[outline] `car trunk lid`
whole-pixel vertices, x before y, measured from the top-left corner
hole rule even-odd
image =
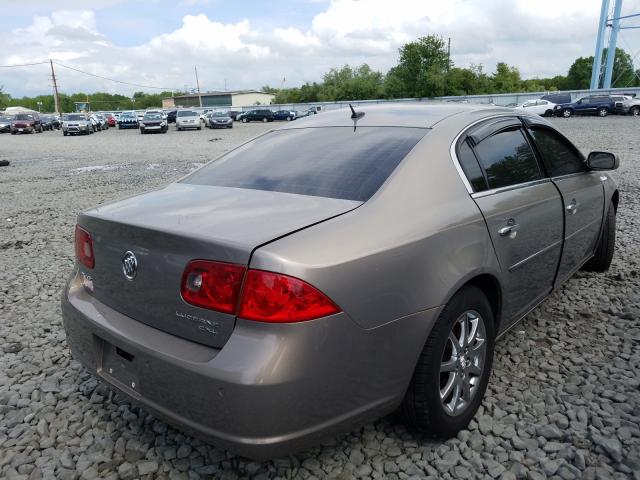
[[[90,277],[95,298],[135,320],[184,338],[215,347],[222,347],[235,327],[235,316],[188,305],[180,296],[180,282],[185,267],[190,260],[204,259],[248,265],[252,251],[257,247],[293,232],[356,208],[362,202],[256,190],[183,184],[173,184],[166,188],[87,211],[80,215],[78,223],[92,235],[95,260],[95,267],[91,271],[80,265],[81,272]],[[137,273],[131,281],[123,273],[123,260],[126,252],[133,252],[137,261]]]

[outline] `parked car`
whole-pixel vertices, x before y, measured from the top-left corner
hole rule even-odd
[[[242,112],[234,110],[229,110],[227,113],[230,118],[235,121],[237,120],[237,115]]]
[[[274,111],[273,116],[274,120],[283,120],[290,121],[295,119],[296,117],[295,113],[291,111],[285,110],[280,110],[275,112]]]
[[[621,99],[615,101],[616,110],[622,114],[629,114],[635,116],[640,116],[640,99],[633,97],[628,96]]]
[[[163,117],[161,113],[157,112],[147,112],[140,123],[140,133],[143,134],[151,132],[155,132],[166,133],[168,128],[166,120]]]
[[[555,104],[562,104],[571,103],[572,101],[571,95],[566,93],[553,93],[544,95],[539,99],[546,100]]]
[[[31,113],[20,113],[13,116],[11,123],[10,130],[11,134],[24,133],[42,133],[43,128],[39,114],[35,112]]]
[[[444,438],[453,437],[470,423],[480,405],[490,377],[496,340],[553,292],[562,296],[562,284],[581,268],[600,271],[608,270],[614,250],[618,189],[607,171],[616,168],[619,160],[611,153],[592,152],[587,158],[549,122],[538,116],[474,104],[366,106],[352,120],[352,113],[341,109],[281,127],[244,144],[169,186],[80,213],[75,232],[76,263],[62,297],[62,312],[70,352],[91,372],[161,418],[242,455],[260,459],[286,455],[370,419],[398,410],[413,429]]]
[[[572,103],[562,104],[554,106],[554,115],[558,116],[567,117],[574,115],[596,115],[603,117],[615,112],[615,103],[610,96],[600,95],[589,96],[583,97]]]
[[[135,128],[139,128],[139,123],[136,112],[122,112],[118,121],[118,129]]]
[[[86,135],[94,133],[94,125],[88,115],[83,113],[70,113],[68,114],[64,114],[62,118],[62,127],[63,135],[65,136],[73,134],[84,134]]]
[[[172,110],[167,113],[167,123],[175,123],[176,121],[177,110]]]
[[[0,133],[10,132],[11,130],[11,123],[13,119],[13,115],[0,115]]]
[[[529,100],[515,107],[516,109],[524,111],[542,116],[553,116],[555,104],[547,100],[537,99]]]
[[[195,128],[201,130],[201,125],[200,118],[199,114],[195,111],[191,110],[178,110],[176,118],[176,129],[180,131],[191,128]]]
[[[268,109],[257,109],[242,113],[241,120],[244,124],[253,121],[257,121],[268,122],[274,120],[274,115],[272,111]]]
[[[108,120],[106,116],[100,113],[96,114],[95,115],[95,116],[99,124],[99,130],[106,130],[110,127],[109,126]]]
[[[242,111],[237,113],[234,121],[242,121],[242,118],[249,112],[247,111]]]
[[[205,125],[209,128],[233,128],[233,121],[226,112],[209,112],[205,117]]]

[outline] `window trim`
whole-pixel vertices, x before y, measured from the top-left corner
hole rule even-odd
[[[535,185],[533,184],[544,183],[551,180],[547,173],[546,168],[537,153],[537,149],[531,144],[527,130],[528,126],[524,119],[529,117],[524,117],[516,115],[512,113],[503,113],[480,119],[468,125],[456,135],[450,147],[450,154],[455,167],[468,192],[472,198],[476,198],[515,189]],[[505,117],[508,119],[514,119],[520,124],[519,128],[523,136],[529,145],[543,178],[522,183],[496,188],[486,190],[478,192],[474,190],[463,170],[457,155],[457,149],[460,144],[466,140],[468,132],[480,123]],[[511,128],[502,122],[498,122],[499,127],[495,131],[485,137],[486,138],[499,132],[499,131]],[[482,171],[488,186],[485,169],[480,165]],[[474,147],[475,145],[471,145],[474,154],[478,160]]]

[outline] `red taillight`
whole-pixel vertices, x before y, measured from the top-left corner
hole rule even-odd
[[[181,295],[186,302],[200,307],[231,314],[236,314],[243,319],[277,323],[306,321],[334,314],[342,311],[328,297],[311,285],[299,279],[282,274],[253,269],[248,270],[242,265],[203,260],[194,260],[188,264],[183,274],[181,284]]]
[[[78,225],[76,225],[75,232],[75,248],[76,258],[89,269],[93,269],[95,265],[95,261],[91,234]]]
[[[238,316],[244,319],[268,322],[297,322],[315,319],[340,312],[339,308],[324,294],[309,284],[299,279],[280,274],[258,270],[249,270],[245,279]]]
[[[188,264],[182,276],[181,293],[184,300],[193,305],[226,313],[235,313],[245,271],[244,266],[227,263],[199,260],[194,260]]]

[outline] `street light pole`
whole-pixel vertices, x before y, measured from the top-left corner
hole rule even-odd
[[[195,74],[197,86],[198,93],[199,107],[202,107],[202,101],[200,88],[199,81],[198,77],[197,66],[194,67],[195,71]]]

